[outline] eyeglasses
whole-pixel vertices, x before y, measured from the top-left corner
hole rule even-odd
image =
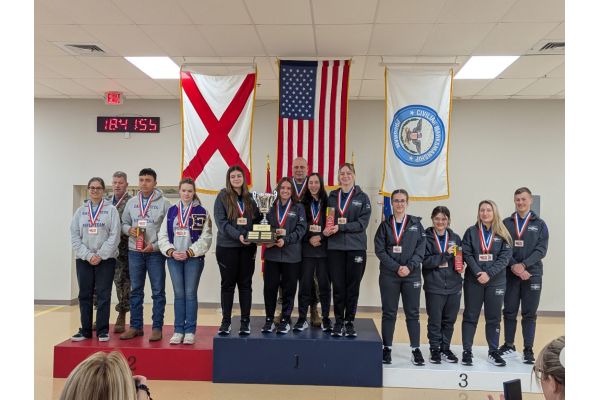
[[[88,187],[88,190],[93,191],[101,191],[105,189],[102,187]]]
[[[403,199],[394,199],[392,202],[396,204],[406,204],[407,202],[407,200]]]

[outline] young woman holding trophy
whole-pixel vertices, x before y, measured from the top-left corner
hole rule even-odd
[[[459,358],[449,349],[460,304],[463,280],[462,276],[463,266],[462,255],[457,255],[461,250],[461,238],[449,228],[450,220],[450,210],[444,206],[438,206],[433,209],[431,216],[433,226],[426,229],[427,243],[424,258],[422,263],[426,306],[428,317],[428,323],[427,328],[430,347],[430,363],[440,364],[442,359],[450,363],[457,363]]]
[[[290,178],[285,177],[280,180],[276,188],[277,198],[267,215],[268,223],[276,228],[276,241],[266,244],[264,275],[264,295],[266,315],[266,321],[262,329],[264,333],[272,332],[275,327],[274,321],[278,287],[282,287],[283,294],[282,317],[276,329],[278,334],[287,334],[290,329],[290,319],[294,304],[294,298],[296,294],[296,288],[302,262],[302,241],[307,229],[304,207],[300,204],[292,187],[293,183]]]
[[[380,262],[379,283],[382,305],[383,363],[387,364],[391,363],[391,350],[400,296],[401,296],[412,351],[411,360],[414,365],[423,365],[424,361],[420,348],[420,329],[419,314],[421,283],[421,263],[424,257],[426,242],[424,229],[420,221],[420,217],[413,216],[406,213],[409,202],[409,196],[406,190],[402,189],[393,190],[391,197],[393,213],[387,220],[383,220],[377,230],[374,241],[376,254]]]
[[[343,163],[338,172],[338,177],[341,188],[331,191],[328,198],[328,206],[335,209],[332,226],[327,226],[322,233],[328,238],[328,265],[333,288],[334,312],[336,321],[332,333],[333,337],[345,335],[352,337],[357,335],[353,322],[355,317],[359,294],[360,283],[365,270],[366,262],[367,237],[366,232],[371,213],[371,207],[369,197],[355,183],[355,170],[352,163]]]
[[[302,251],[302,264],[298,298],[299,308],[299,318],[294,326],[294,331],[302,331],[308,327],[307,316],[309,306],[311,302],[311,291],[314,280],[315,272],[317,277],[319,298],[321,303],[322,319],[321,327],[323,331],[328,332],[333,328],[329,316],[329,311],[331,300],[331,287],[327,265],[327,245],[326,238],[323,233],[326,223],[327,194],[322,177],[317,173],[313,173],[308,177],[307,188],[302,199],[308,221],[308,230],[303,240]]]
[[[231,330],[231,315],[236,284],[238,288],[241,313],[241,320],[239,334],[244,335],[250,334],[250,314],[252,299],[252,279],[255,268],[256,244],[248,242],[245,238],[248,232],[252,229],[252,225],[260,220],[260,214],[257,209],[248,190],[243,170],[238,166],[231,166],[228,170],[226,176],[226,187],[220,191],[215,201],[213,215],[218,229],[216,251],[216,256],[221,276],[221,295],[222,321],[219,330],[219,335],[228,335]]]

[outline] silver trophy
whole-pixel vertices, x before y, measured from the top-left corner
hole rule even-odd
[[[253,199],[259,210],[263,215],[263,218],[259,224],[254,224],[252,231],[248,232],[247,236],[247,240],[254,243],[271,243],[276,241],[276,234],[274,229],[270,225],[267,219],[267,214],[277,199],[277,192],[273,190],[273,193],[257,193],[255,190],[252,194]]]

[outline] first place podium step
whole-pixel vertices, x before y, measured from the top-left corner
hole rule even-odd
[[[239,317],[232,320],[232,333],[227,336],[215,336],[213,346],[213,383],[240,383],[314,385],[369,387],[382,387],[381,339],[372,319],[358,319],[353,322],[359,335],[353,338],[347,337],[333,337],[318,328],[310,327],[302,332],[290,332],[284,335],[274,333],[262,333],[261,328],[264,323],[264,318],[251,318],[251,335],[241,337],[237,332],[240,322]]]

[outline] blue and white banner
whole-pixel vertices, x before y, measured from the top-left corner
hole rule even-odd
[[[408,71],[400,68],[386,67],[386,122],[384,160],[384,173],[381,190],[382,194],[389,196],[394,189],[403,188],[407,190],[411,200],[435,200],[449,198],[448,163],[448,149],[453,71]]]

